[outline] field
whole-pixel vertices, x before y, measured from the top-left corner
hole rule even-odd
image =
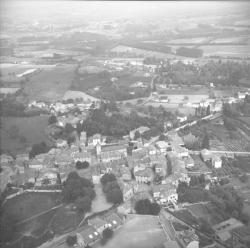
[[[34,100],[51,101],[61,100],[65,93],[70,87],[73,81],[75,72],[75,65],[58,65],[54,69],[46,71],[47,70],[43,70],[36,75],[32,76],[25,85],[24,91],[28,96],[30,100]]]
[[[24,152],[26,149],[28,147],[35,143],[38,143],[43,141],[49,144],[49,141],[45,131],[48,122],[48,118],[47,114],[42,116],[28,117],[1,117],[1,128],[0,132],[1,140],[1,149],[4,151],[9,151],[15,154],[18,152]],[[26,137],[24,141],[22,137]],[[15,132],[12,130],[16,130]]]
[[[153,102],[148,102],[144,105],[149,106],[158,107],[162,105],[167,111],[175,112],[177,108],[179,112],[185,115],[194,115],[195,113],[195,109],[192,107],[179,107],[179,104],[175,103],[169,103]]]
[[[179,60],[185,59],[185,57],[177,56],[173,54],[162,53],[160,52],[151,51],[140,49],[135,48],[127,46],[119,45],[111,50],[111,52],[118,53],[129,53],[134,54],[138,56],[151,57],[161,58],[168,59],[181,59]]]
[[[23,194],[15,197],[7,201],[3,206],[3,213],[7,213],[15,218],[17,222],[20,221],[47,210],[59,204],[61,199],[61,194],[57,193],[25,193]]]
[[[216,209],[216,207],[209,203],[210,204],[194,204],[187,207],[187,208],[197,219],[202,218],[206,219],[210,225],[214,225],[224,220],[220,214],[218,213],[218,209]]]
[[[135,216],[131,216],[119,230],[115,232],[114,236],[108,243],[101,247],[99,244],[94,245],[95,248],[99,247],[108,248],[149,248],[156,247],[168,240],[161,226],[158,217],[138,215]]]
[[[209,56],[213,55],[233,57],[245,57],[250,56],[250,46],[248,45],[225,45],[227,46],[219,45],[211,45],[206,46],[202,46],[198,48],[203,49],[204,53],[205,56]]]

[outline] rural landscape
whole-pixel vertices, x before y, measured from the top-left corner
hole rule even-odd
[[[0,247],[7,248],[229,248],[250,248],[250,17],[250,4],[246,1],[158,1],[53,1],[3,0],[0,4],[1,9],[0,54]]]

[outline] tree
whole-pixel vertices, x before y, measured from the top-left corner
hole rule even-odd
[[[51,115],[48,120],[48,124],[50,125],[56,123],[57,123],[57,119],[55,115]]]
[[[248,180],[248,176],[245,174],[243,174],[243,175],[239,177],[239,180],[244,183],[246,183]]]
[[[107,182],[116,181],[116,178],[114,174],[110,173],[107,173],[103,175],[101,179],[101,181],[102,185],[106,185]]]
[[[108,228],[107,228],[103,230],[102,237],[103,237],[101,241],[101,244],[104,245],[108,240],[112,238],[113,234],[114,233],[112,229]]]
[[[92,182],[89,180],[85,178],[81,177],[76,173],[78,172],[70,172],[65,182],[64,183],[62,191],[63,197],[65,202],[73,202],[79,197],[83,197],[87,196],[91,199],[93,199],[95,196],[95,192],[93,189],[94,186]]]
[[[75,205],[78,211],[81,212],[89,212],[91,209],[91,199],[87,196],[83,197],[78,197],[75,202]]]
[[[121,203],[123,200],[123,195],[121,190],[119,186],[119,184],[117,187],[112,189],[106,193],[107,201],[112,203],[114,204]]]
[[[46,142],[42,142],[37,144],[32,145],[31,152],[30,150],[29,157],[32,158],[39,154],[46,153],[48,150],[49,149],[45,143]]]
[[[160,206],[156,203],[151,203],[149,199],[144,199],[137,201],[135,205],[135,209],[137,214],[148,215],[158,215],[160,211]]]
[[[136,140],[140,138],[141,136],[140,132],[137,130],[136,130],[134,134],[134,140]]]
[[[206,115],[210,115],[211,113],[210,109],[210,105],[208,105],[206,111]]]
[[[77,239],[76,235],[73,236],[69,235],[68,237],[67,235],[66,242],[68,246],[73,246],[77,243]]]
[[[66,123],[65,128],[65,132],[68,134],[72,133],[74,130],[74,126],[73,128],[72,124],[68,123]]]
[[[205,149],[209,149],[210,147],[210,143],[208,134],[206,133],[202,141],[202,148]]]
[[[83,169],[85,169],[89,167],[89,162],[85,161],[84,162],[78,161],[76,163],[76,167],[78,170]]]

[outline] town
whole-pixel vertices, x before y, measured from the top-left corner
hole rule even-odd
[[[128,39],[126,35],[118,32],[115,27],[126,25],[120,21],[91,23],[85,27],[74,23],[65,23],[60,27],[37,23],[17,25],[15,43],[7,34],[13,35],[13,26],[6,21],[6,36],[1,39],[0,90],[1,112],[0,181],[0,247],[13,248],[63,248],[78,247],[111,248],[115,247],[170,248],[250,248],[250,118],[249,55],[237,56],[204,55],[201,48],[179,48],[173,53],[170,46],[174,46],[186,30],[176,31],[166,45],[146,41],[160,33],[147,34],[142,38]],[[202,46],[211,45],[218,39],[216,31],[224,36],[225,29],[204,26],[206,31],[215,36],[204,41]],[[234,35],[243,35],[240,45],[245,44],[245,33],[236,29]],[[40,36],[25,36],[31,30]],[[127,30],[131,25],[136,27],[137,23],[127,23]],[[205,24],[199,24],[196,31],[200,31]],[[43,30],[54,37],[44,36]]]

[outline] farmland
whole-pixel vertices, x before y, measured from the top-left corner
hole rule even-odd
[[[101,246],[98,244],[94,245],[95,248],[99,247],[110,248],[117,248],[115,247],[124,248],[151,248],[155,246],[158,246],[168,240],[168,238],[161,227],[160,223],[157,217],[140,215],[136,215],[130,217],[119,230],[115,233],[113,238],[109,242],[103,246]]]
[[[25,85],[24,90],[30,100],[35,100],[52,101],[61,100],[66,91],[69,89],[73,81],[76,67],[75,65],[60,65],[49,71],[43,70],[38,74],[33,76]]]
[[[18,152],[24,152],[26,148],[30,146],[35,143],[38,143],[43,141],[49,145],[49,141],[45,131],[48,122],[48,118],[47,114],[42,116],[28,117],[2,117],[1,120],[1,150],[6,151],[12,152],[15,154]]]

